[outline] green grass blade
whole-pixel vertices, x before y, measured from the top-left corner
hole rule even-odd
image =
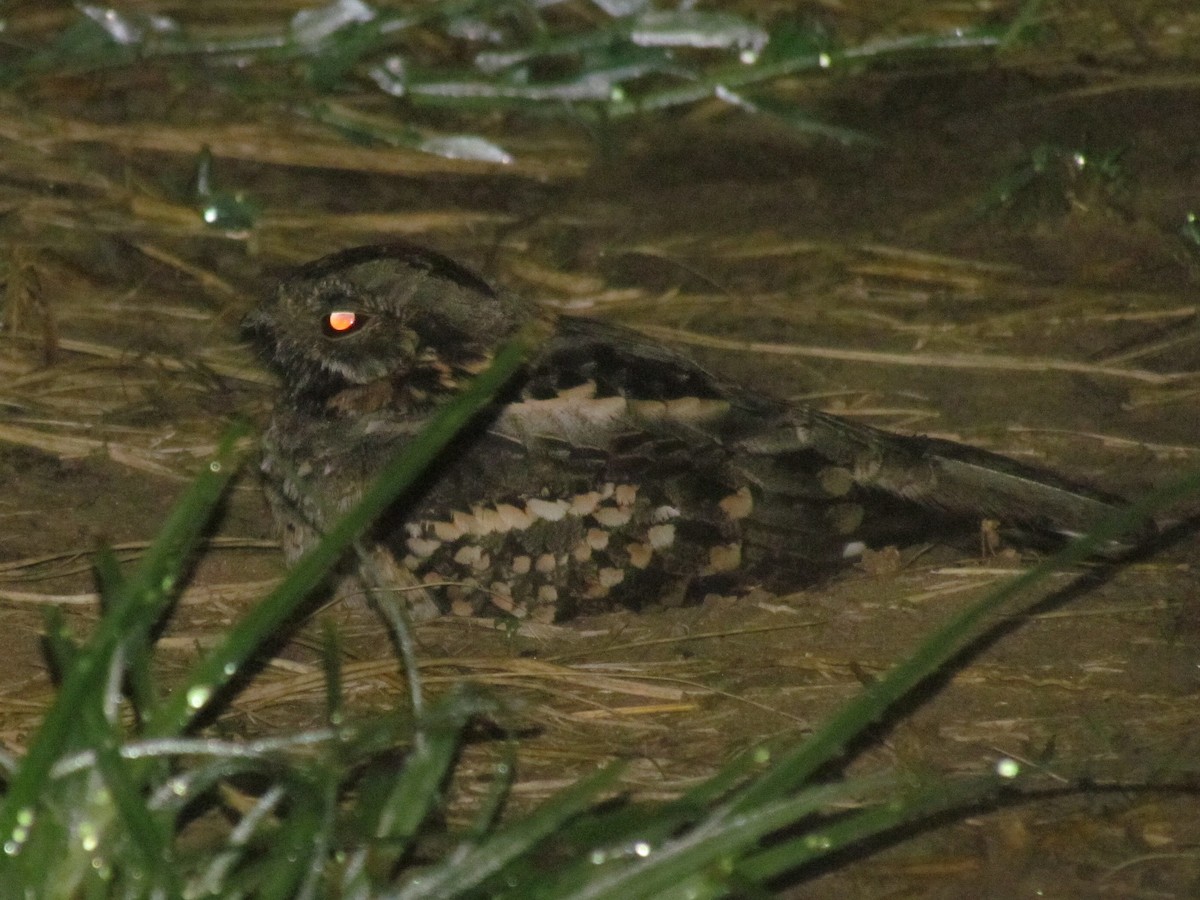
[[[371,839],[385,842],[394,856],[402,855],[430,813],[441,799],[443,783],[459,752],[463,730],[471,720],[482,714],[495,711],[497,703],[468,684],[457,688],[430,710],[418,725],[417,738],[399,776],[390,771],[369,780],[371,787],[364,787],[362,804],[365,828]]]
[[[62,609],[55,606],[50,606],[43,609],[42,614],[43,632],[46,651],[52,671],[59,677],[72,669],[80,652],[78,643],[68,627]]]
[[[503,758],[492,767],[494,778],[475,815],[475,820],[468,832],[469,839],[477,841],[486,837],[496,827],[515,779],[518,744],[515,738],[511,738],[505,742]]]
[[[629,804],[581,817],[564,828],[561,834],[563,843],[578,847],[610,847],[614,845],[632,846],[636,842],[657,845],[709,815],[712,806],[728,795],[751,774],[762,769],[771,758],[766,748],[755,748],[734,758],[717,773],[678,798],[649,808],[642,804]],[[537,869],[537,861],[530,861],[531,868]]]
[[[850,846],[889,831],[901,825],[923,819],[948,810],[972,807],[993,797],[1007,782],[1000,777],[934,780],[892,801],[877,804],[831,823],[817,827],[801,836],[749,855],[736,869],[739,874],[756,883],[767,881]]]
[[[341,652],[338,629],[332,620],[326,620],[323,624],[322,665],[325,681],[326,711],[326,722],[333,728],[341,724],[344,718],[343,701],[344,703]]]
[[[705,864],[679,866],[678,877],[673,883],[660,877],[653,881],[629,880],[624,896],[653,896],[657,900],[701,900],[729,896],[744,896],[749,891],[766,891],[764,884],[828,855],[906,824],[952,809],[973,806],[993,796],[1000,782],[997,778],[938,780],[907,790],[900,796],[824,822],[816,822],[803,829],[800,835],[748,855],[735,864],[732,854],[710,857]],[[741,821],[736,819],[726,823],[734,831],[729,837],[740,839]],[[623,896],[618,892],[596,896],[616,900]],[[788,824],[781,819],[775,823],[782,828]],[[705,862],[703,857],[692,862]],[[780,804],[780,812],[788,805]]]
[[[752,848],[764,837],[839,803],[861,800],[864,794],[877,794],[881,786],[895,781],[893,776],[883,775],[854,781],[819,786],[792,797],[763,804],[753,810],[734,816],[727,815],[725,808],[715,810],[706,821],[678,836],[656,845],[641,840],[634,846],[614,846],[615,860],[605,868],[600,868],[588,861],[576,866],[546,898],[570,898],[574,900],[627,900],[631,897],[658,897],[695,873],[713,866],[729,868],[732,862]]]
[[[595,803],[598,796],[613,786],[625,765],[619,762],[610,765],[593,775],[574,784],[543,804],[531,814],[505,827],[477,846],[453,853],[437,865],[421,872],[400,890],[381,895],[381,900],[417,900],[421,898],[444,898],[460,896],[476,889],[516,858],[531,852],[543,840],[554,833],[568,821]]]
[[[0,844],[9,849],[0,860],[12,861],[20,855],[21,846],[30,835],[26,823],[35,819],[39,799],[52,793],[47,783],[53,764],[72,742],[78,711],[106,680],[115,652],[131,629],[146,627],[162,614],[181,569],[235,471],[237,454],[235,447],[245,429],[234,428],[222,439],[216,455],[187,491],[143,559],[137,575],[126,587],[132,601],[117,605],[100,623],[65,675],[57,697],[31,741],[19,771],[9,785],[0,810]],[[0,862],[0,889],[3,885],[4,867]]]
[[[762,62],[751,65],[738,64],[719,67],[684,85],[667,87],[625,100],[609,103],[605,109],[610,118],[621,118],[692,103],[715,96],[719,90],[736,90],[802,72],[816,72],[843,67],[866,60],[885,59],[895,55],[946,50],[993,49],[1000,39],[995,29],[968,29],[949,35],[924,34],[901,37],[885,42],[874,42],[844,49],[810,50],[806,48],[791,55],[765,58]]]
[[[148,808],[140,784],[136,781],[137,773],[146,768],[132,765],[121,757],[119,736],[116,725],[104,719],[98,707],[89,705],[83,712],[90,731],[97,736],[89,742],[96,755],[96,765],[120,822],[120,843],[124,851],[120,866],[122,878],[141,882],[165,891],[167,896],[179,896],[180,888],[175,867],[171,832]]]
[[[326,862],[327,853],[320,853],[325,846],[327,810],[321,787],[313,783],[301,785],[293,781],[289,786],[288,811],[280,820],[280,827],[271,835],[257,869],[257,881],[252,895],[260,900],[298,900],[302,886],[310,881],[313,864]],[[309,770],[308,777],[315,777],[316,773]]]
[[[140,616],[134,611],[129,611],[130,618],[136,619],[147,627],[132,628],[126,633],[121,644],[127,689],[134,711],[140,717],[144,717],[147,711],[153,708],[158,698],[150,666],[151,653],[150,628],[156,623],[148,621],[149,616]],[[99,587],[103,608],[109,612],[122,603],[131,602],[132,592],[116,557],[108,547],[101,547],[94,554],[93,566]]]

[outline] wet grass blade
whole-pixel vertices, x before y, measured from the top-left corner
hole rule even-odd
[[[163,891],[166,896],[179,896],[180,888],[174,857],[174,837],[170,821],[155,816],[148,807],[142,787],[143,775],[147,767],[133,764],[120,756],[121,739],[117,726],[103,718],[98,707],[90,706],[81,711],[85,727],[92,736],[88,742],[95,753],[96,767],[113,805],[114,818],[120,819],[119,826],[113,830],[119,833],[120,844],[125,848],[122,861],[126,876]]]
[[[329,785],[318,770],[313,769],[303,773],[293,771],[294,777],[285,781],[289,801],[286,814],[279,817],[278,826],[269,836],[269,840],[260,846],[260,853],[248,869],[256,875],[251,896],[265,900],[300,900],[313,891],[313,866],[325,867],[328,857],[327,846],[332,799],[329,795]]]
[[[1001,35],[995,28],[963,29],[951,35],[927,34],[914,35],[842,49],[804,49],[793,54],[774,57],[752,65],[732,64],[701,73],[685,84],[650,91],[642,95],[614,101],[605,106],[606,115],[615,119],[684,105],[717,96],[724,90],[733,91],[762,84],[784,76],[842,68],[868,61],[882,61],[898,55],[944,51],[989,50],[998,44]]]
[[[418,900],[464,896],[477,890],[512,861],[535,850],[540,843],[572,819],[595,804],[599,796],[614,786],[625,765],[619,762],[609,765],[590,777],[581,780],[561,792],[524,818],[503,828],[476,846],[463,845],[438,864],[422,871],[400,890],[380,895],[387,900]]]
[[[769,763],[771,756],[765,748],[756,748],[737,756],[721,770],[680,797],[650,809],[643,805],[626,805],[578,819],[565,828],[561,836],[565,844],[582,847],[606,847],[622,841],[629,845],[638,840],[654,847],[704,818],[714,806],[729,796],[753,774]]]
[[[471,721],[482,714],[496,712],[497,702],[468,685],[459,686],[430,710],[418,724],[414,743],[398,776],[389,768],[369,776],[362,788],[358,819],[360,832],[370,840],[387,848],[385,855],[395,860],[406,853],[412,840],[441,800],[444,783],[457,757],[462,741],[462,732]]]
[[[826,856],[890,831],[902,825],[928,818],[945,811],[973,807],[991,798],[1004,787],[1005,781],[996,775],[972,778],[934,780],[907,790],[901,796],[889,801],[875,803],[870,807],[808,830],[802,835],[748,855],[736,868],[738,875],[756,884],[763,884]]]
[[[114,659],[128,634],[137,630],[148,630],[157,621],[172,598],[179,576],[236,468],[237,445],[245,429],[234,428],[224,437],[215,456],[177,505],[143,559],[136,574],[121,586],[122,599],[100,621],[93,635],[75,655],[54,702],[32,740],[18,772],[10,782],[0,810],[0,841],[12,849],[6,856],[10,862],[20,857],[20,847],[30,836],[29,822],[34,821],[39,803],[54,795],[49,779],[51,769],[62,753],[77,742],[78,710],[95,700],[107,681]]]
[[[706,820],[678,836],[657,845],[624,837],[612,840],[606,847],[613,864],[606,865],[605,853],[588,854],[550,891],[537,895],[545,900],[626,900],[631,897],[660,897],[703,872],[730,870],[733,863],[757,845],[763,838],[840,804],[862,801],[864,796],[878,795],[882,786],[894,780],[894,776],[886,775],[814,787],[797,795],[762,804],[750,811],[734,816],[725,815],[722,808],[712,811]]]

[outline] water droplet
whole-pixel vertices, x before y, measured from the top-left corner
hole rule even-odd
[[[218,461],[212,461],[209,465],[210,471],[214,473],[220,473],[222,470],[222,464]]]
[[[187,703],[190,709],[197,710],[203,707],[210,699],[212,695],[212,687],[202,685],[193,687],[187,692]]]
[[[818,57],[818,64],[821,69],[830,68],[832,64],[832,57],[827,53],[821,53]]]
[[[3,849],[4,854],[8,856],[14,856],[18,855],[29,838],[35,817],[32,809],[27,807],[18,811],[16,816],[17,822],[8,840],[4,842]]]
[[[222,667],[222,672],[225,677],[232,677],[238,672],[238,665],[234,662],[228,662]]]
[[[751,65],[757,62],[759,55],[758,51],[754,49],[745,49],[740,52],[739,57],[740,62],[746,65]]]
[[[1008,757],[1000,759],[996,764],[995,769],[996,773],[1002,778],[1011,779],[1018,777],[1021,772],[1021,765],[1016,761]]]
[[[820,833],[807,836],[804,840],[804,843],[809,849],[823,851],[831,849],[833,845],[831,839],[826,835]]]
[[[589,858],[589,862],[595,865],[600,865],[607,861],[608,856],[605,851],[599,849],[595,849],[590,852]]]
[[[638,841],[633,844],[632,850],[634,854],[639,857],[644,858],[649,856],[652,848],[648,842],[642,841]]]
[[[201,192],[200,201],[203,205],[200,210],[203,219],[206,224],[233,234],[245,233],[254,226],[260,215],[258,205],[243,192],[211,191]]]

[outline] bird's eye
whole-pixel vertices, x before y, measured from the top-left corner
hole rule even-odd
[[[360,329],[367,320],[366,316],[351,310],[335,310],[326,314],[323,320],[323,331],[326,336],[333,337],[339,337],[350,334]]]

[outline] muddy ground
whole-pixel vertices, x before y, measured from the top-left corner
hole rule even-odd
[[[52,692],[40,641],[41,604],[58,602],[81,634],[95,618],[88,554],[102,541],[135,558],[229,420],[265,421],[274,387],[241,341],[236,324],[281,267],[351,244],[407,235],[459,256],[505,284],[551,304],[637,326],[689,347],[712,368],[756,387],[897,430],[951,437],[1010,454],[1131,497],[1193,469],[1200,460],[1200,338],[1195,301],[1200,249],[1179,232],[1200,201],[1200,83],[1118,41],[1107,56],[1067,53],[796,84],[794,93],[818,115],[877,136],[879,146],[848,148],[707,108],[615,128],[599,138],[580,129],[520,122],[504,138],[519,161],[507,169],[429,161],[392,149],[352,148],[369,156],[338,162],[338,137],[268,110],[239,116],[215,90],[160,97],[136,84],[137,109],[88,94],[78,83],[44,85],[36,96],[0,93],[0,211],[8,290],[0,354],[0,742],[19,751]],[[794,890],[794,897],[1184,897],[1200,889],[1200,563],[1195,534],[1184,528],[1132,565],[1060,576],[1061,593],[992,637],[882,729],[856,766],[971,773],[1009,755],[1035,768],[1064,793],[935,826]],[[473,676],[508,696],[524,729],[517,801],[536,800],[614,754],[634,760],[628,786],[646,796],[670,795],[755,741],[801,736],[958,609],[1031,561],[1020,554],[905,547],[899,556],[788,597],[763,595],[505,631],[486,621],[436,620],[418,630],[430,690]],[[238,484],[163,642],[162,666],[179,672],[282,571],[258,487],[246,476]],[[235,702],[222,728],[254,734],[310,724],[321,712],[320,632],[306,628]],[[200,142],[211,144],[222,182],[250,192],[265,214],[250,235],[214,233],[192,211],[187,190]],[[372,620],[329,611],[348,630],[347,692],[365,710],[397,695],[396,665]],[[1008,198],[998,192],[1034,160],[1050,160]],[[1162,514],[1181,520],[1196,502]]]

